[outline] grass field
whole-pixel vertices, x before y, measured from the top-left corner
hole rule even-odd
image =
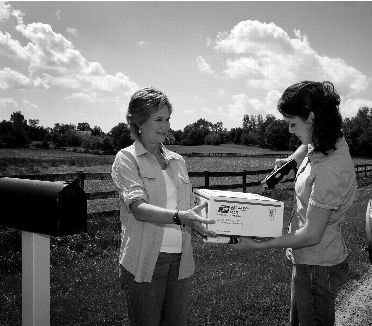
[[[263,326],[284,325],[287,321],[290,290],[289,286],[291,266],[285,257],[284,250],[272,250],[264,252],[241,255],[232,250],[228,245],[218,245],[206,244],[194,234],[193,239],[195,259],[197,268],[193,280],[193,287],[189,318],[189,326],[210,325],[246,325]],[[87,234],[57,238],[51,237],[51,325],[127,325],[127,320],[123,294],[118,287],[117,270],[120,225],[118,216],[106,216],[102,214],[99,218],[89,221]],[[8,162],[0,173],[8,174],[48,172],[65,172],[83,169],[89,171],[109,172],[113,156],[98,156],[65,152],[43,151],[12,151],[0,150],[0,162]],[[19,232],[11,229],[1,229],[0,237],[0,325],[21,325],[21,267],[20,236]],[[359,191],[359,195],[350,212],[345,228],[346,240],[351,252],[350,265],[350,284],[363,277],[369,266],[367,255],[363,249],[365,245],[364,223],[365,209],[371,192]],[[226,158],[185,158],[189,171],[215,170],[220,171],[239,171],[245,169],[271,168],[274,159]],[[286,212],[286,224],[292,204],[292,192],[286,184],[275,190],[252,189],[251,192],[258,192],[285,202]],[[93,182],[87,185],[89,191],[93,191],[100,187],[111,187]],[[105,203],[91,204],[89,210],[105,210]],[[213,182],[231,182],[231,180],[213,180]],[[192,180],[196,183],[201,180]]]

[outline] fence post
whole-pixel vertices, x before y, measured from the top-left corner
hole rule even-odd
[[[85,172],[82,170],[78,170],[80,171],[77,171],[78,178],[79,180],[79,184],[82,189],[84,189],[85,177]]]
[[[209,171],[204,171],[205,184],[205,188],[209,188]]]
[[[246,193],[246,183],[247,171],[245,170],[243,170],[243,177],[242,175],[243,181],[243,193]]]

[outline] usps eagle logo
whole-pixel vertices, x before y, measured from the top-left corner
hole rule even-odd
[[[270,221],[274,221],[276,214],[276,209],[269,209],[269,217]]]
[[[218,209],[218,213],[229,213],[230,207],[231,206],[225,205],[221,205]]]

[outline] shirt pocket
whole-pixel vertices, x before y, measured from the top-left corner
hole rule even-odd
[[[179,201],[178,199],[179,206],[178,204],[178,209],[183,210],[187,210],[191,208],[191,199],[192,185],[188,176],[188,175],[183,174],[179,174],[178,177],[178,195]]]
[[[190,180],[188,176],[186,175],[180,174],[179,176],[179,180],[180,179],[182,183],[186,184],[190,184]]]
[[[140,177],[143,180],[144,190],[147,194],[150,203],[154,204],[156,194],[159,188],[159,183],[156,174],[151,171],[141,171]]]

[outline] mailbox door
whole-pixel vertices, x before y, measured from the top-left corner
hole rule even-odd
[[[56,236],[62,236],[82,232],[86,232],[86,221],[87,217],[86,206],[86,198],[84,190],[76,183],[54,182],[35,180],[11,178],[0,178],[0,225],[14,228],[26,231]]]

